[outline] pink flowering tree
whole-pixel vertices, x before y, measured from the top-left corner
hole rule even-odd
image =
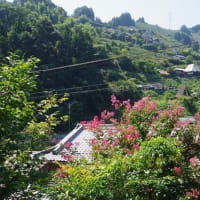
[[[195,121],[180,121],[180,117],[184,115],[184,108],[176,102],[169,102],[165,110],[159,110],[156,102],[151,100],[149,96],[142,99],[132,105],[130,100],[120,102],[113,94],[110,101],[115,111],[109,111],[105,110],[101,113],[101,117],[95,116],[90,122],[82,122],[83,127],[93,132],[95,137],[89,141],[93,149],[93,160],[88,163],[79,161],[70,164],[65,171],[60,171],[58,176],[63,180],[57,182],[56,188],[59,193],[68,194],[68,199],[117,199],[121,200],[128,199],[154,199],[158,200],[165,199],[200,199],[200,193],[200,113],[195,114]],[[109,127],[104,124],[111,124]]]

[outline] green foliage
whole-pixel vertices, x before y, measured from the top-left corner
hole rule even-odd
[[[79,121],[89,119],[103,109],[103,104],[107,104],[110,95],[115,91],[122,99],[124,95],[128,97],[138,96],[138,93],[133,93],[131,88],[127,87],[125,92],[111,88],[121,82],[125,85],[140,84],[155,82],[163,82],[164,78],[158,73],[161,68],[172,73],[174,68],[187,63],[199,63],[198,47],[197,43],[193,41],[198,41],[198,33],[188,29],[192,34],[187,34],[182,31],[177,32],[164,29],[163,28],[145,23],[143,18],[136,24],[129,13],[124,13],[114,21],[118,24],[112,27],[110,23],[103,23],[95,17],[93,10],[85,6],[75,10],[76,14],[76,18],[72,16],[68,17],[65,11],[55,5],[49,0],[15,0],[14,3],[0,4],[0,60],[4,60],[10,51],[15,53],[26,59],[32,56],[39,58],[40,60],[38,69],[48,69],[53,67],[62,66],[73,64],[121,55],[126,55],[127,57],[118,59],[121,70],[116,62],[105,62],[87,66],[81,69],[73,67],[68,70],[58,71],[40,74],[38,92],[45,91],[57,90],[65,88],[84,87],[86,89],[101,89],[104,87],[85,87],[89,85],[100,84],[105,84],[105,87],[109,87],[108,91],[100,90],[94,93],[78,94],[71,95],[72,109],[77,111],[71,115],[74,126]],[[190,45],[192,40],[192,47],[187,49],[182,47],[178,48],[165,50],[166,47],[183,44]],[[174,54],[189,56],[184,60],[173,60]],[[87,103],[97,95],[101,102],[94,101],[92,106]],[[145,33],[150,36],[150,40],[146,40],[141,36]],[[64,107],[59,109],[65,113],[68,111]],[[165,105],[165,100],[161,101],[161,107]],[[178,40],[174,40],[174,34],[178,36]],[[40,98],[33,97],[39,102]],[[75,90],[79,92],[85,89]],[[72,106],[80,108],[77,110]],[[86,116],[84,110],[88,111]]]
[[[182,158],[181,152],[181,148],[180,146],[174,138],[170,138],[156,137],[157,138],[152,138],[151,140],[143,142],[140,147],[140,151],[135,153],[134,160],[134,166],[138,171],[149,170],[149,173],[152,169],[154,170],[158,170],[158,173],[168,173],[169,168],[174,165],[172,163],[176,164],[176,162],[181,162]]]
[[[52,188],[50,188],[49,192],[53,197],[57,199],[76,200],[80,199],[85,200],[98,200],[102,199],[106,200],[117,199],[121,200],[130,198],[129,193],[132,187],[127,187],[126,183],[128,171],[131,169],[132,159],[125,157],[120,156],[122,155],[117,155],[109,160],[107,160],[103,163],[98,162],[87,165],[87,163],[83,164],[83,162],[75,166],[62,166],[62,168],[70,179],[63,179],[59,183],[55,185],[55,190]],[[55,181],[59,181],[58,178],[55,177]]]
[[[198,32],[199,32],[200,28],[200,27],[199,23],[198,25],[196,25],[191,28],[193,30],[191,31]]]
[[[194,51],[198,52],[199,50],[199,43],[197,41],[192,43],[192,47],[193,51]]]
[[[176,32],[174,36],[175,39],[181,42],[186,45],[190,45],[192,41],[191,40],[190,34],[189,36],[188,33],[182,32]]]
[[[33,11],[43,16],[43,17],[47,17],[53,24],[62,23],[63,23],[67,16],[67,14],[64,9],[61,8],[56,6],[56,5],[51,2],[51,0],[14,0],[13,4],[15,5],[24,7],[31,11]]]
[[[144,17],[142,17],[138,18],[139,19],[135,22],[138,23],[146,23]]]
[[[88,8],[87,6],[83,6],[83,7],[76,8],[73,15],[78,18],[79,17],[82,15],[85,15],[86,16],[93,21],[94,21],[95,16],[94,12],[92,8]]]
[[[129,13],[122,13],[120,17],[116,17],[111,20],[110,24],[113,26],[133,26],[135,25],[135,21],[134,21]]]
[[[46,184],[49,178],[46,172],[41,171],[42,164],[39,160],[31,158],[30,153],[35,150],[40,150],[49,145],[49,141],[54,134],[55,127],[61,120],[57,121],[60,116],[64,121],[67,117],[65,116],[61,117],[60,115],[55,109],[67,99],[68,96],[58,99],[53,95],[50,99],[44,100],[37,105],[33,102],[29,100],[31,92],[36,89],[36,75],[33,71],[39,59],[32,58],[26,61],[22,60],[12,53],[8,59],[8,63],[1,64],[0,77],[0,142],[0,151],[1,155],[0,160],[0,170],[1,174],[0,181],[1,187],[0,194],[3,199],[16,194],[14,193],[19,192],[23,195],[27,195],[31,197],[33,190],[37,191],[39,186]]]
[[[182,25],[180,30],[185,33],[188,34],[190,34],[190,30],[184,25]]]

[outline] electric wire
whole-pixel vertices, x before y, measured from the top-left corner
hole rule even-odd
[[[145,53],[134,54],[136,55],[126,54],[122,55],[109,58],[94,60],[95,61],[90,61],[81,63],[73,64],[64,66],[56,67],[44,70],[40,70],[34,72],[37,72],[42,73],[47,72],[61,70],[73,68],[80,66],[82,66],[94,64],[107,62],[112,60],[117,59],[124,57],[137,57],[137,56],[149,54],[149,52],[143,52]],[[177,46],[166,47],[161,49],[154,53],[159,53],[159,51],[163,51],[167,49],[176,48],[183,46],[186,46],[184,45],[175,45]]]
[[[100,62],[104,62],[116,59],[117,63],[116,62],[117,66],[121,72],[123,72],[119,64],[118,59],[126,56],[135,57],[135,56],[144,55],[144,53],[140,54],[131,55],[129,54],[118,56],[106,59],[104,59],[93,61],[82,63],[76,64],[54,68],[46,70],[44,71],[51,71],[59,69],[71,68],[73,67],[86,65],[90,64],[94,64],[94,63],[98,64]],[[58,92],[65,91],[65,92],[76,89],[81,89],[89,87],[92,87],[105,85],[107,84],[95,84],[91,85],[84,86],[69,88],[65,88],[57,90],[45,91],[33,93],[31,95],[41,94],[46,93]],[[162,51],[168,49],[180,47],[185,45],[177,45],[175,46],[167,47],[159,51]],[[70,94],[83,93],[85,92],[82,90],[81,91],[75,92],[70,92]],[[91,91],[95,91],[102,90],[101,87],[100,89],[92,90],[86,90],[86,92]],[[49,95],[42,95],[44,96],[39,96],[39,98],[42,97],[46,97]],[[33,97],[30,98],[37,98],[37,96]],[[145,54],[146,56],[146,53],[150,53],[149,52],[145,52]],[[108,87],[107,89],[109,89]]]
[[[56,92],[63,91],[68,91],[77,89],[81,89],[91,87],[100,86],[107,85],[105,84],[95,84],[91,85],[83,86],[76,87],[66,88],[54,90],[54,89],[47,91],[43,91],[39,92],[31,93],[31,95],[41,94],[46,93]]]
[[[73,92],[69,93],[69,95],[81,94],[94,92],[101,91],[116,89],[120,91],[123,90],[125,91],[128,90],[128,87],[122,86],[118,86],[120,87],[114,86],[116,87],[112,86],[114,87],[108,87],[96,89],[85,90]],[[29,98],[32,99],[38,99],[50,97],[52,96],[52,94],[48,94],[48,95],[39,96],[31,97]],[[62,95],[66,92],[62,92],[60,93],[55,93],[55,95]]]

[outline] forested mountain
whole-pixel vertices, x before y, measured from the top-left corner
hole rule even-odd
[[[182,26],[180,30],[175,31],[164,29],[158,26],[148,24],[143,17],[135,21],[131,13],[123,13],[120,17],[115,17],[108,23],[104,23],[98,18],[96,18],[94,11],[86,6],[75,9],[73,16],[68,16],[66,11],[52,3],[50,0],[16,0],[12,3],[0,2],[0,58],[2,62],[6,62],[5,57],[9,56],[10,51],[26,59],[32,56],[40,59],[37,70],[44,70],[74,64],[119,56],[124,56],[103,62],[69,68],[64,70],[57,70],[46,72],[40,72],[38,78],[38,92],[42,93],[32,95],[36,101],[42,97],[46,97],[49,93],[41,91],[63,91],[68,88],[73,88],[65,91],[71,93],[70,99],[72,116],[71,117],[74,124],[81,120],[89,119],[95,114],[99,113],[109,100],[110,95],[114,92],[121,98],[131,98],[135,100],[144,95],[135,85],[155,82],[159,82],[171,86],[176,86],[180,84],[181,80],[172,74],[174,67],[185,67],[186,64],[194,63],[198,64],[200,61],[199,49],[200,31],[199,25],[189,28]],[[160,71],[170,72],[172,76],[164,77],[160,74]],[[173,59],[177,55],[185,56],[185,60]],[[166,93],[165,102],[174,95]],[[68,112],[66,106],[60,109],[64,112]],[[151,92],[157,98],[161,98],[159,94]],[[94,92],[88,93],[84,93],[91,90]]]
[[[15,5],[22,6],[26,8],[36,12],[40,14],[41,15],[48,17],[48,19],[50,19],[53,24],[61,23],[64,22],[65,18],[66,18],[67,14],[65,10],[57,6],[50,1],[48,0],[14,0],[13,4]]]

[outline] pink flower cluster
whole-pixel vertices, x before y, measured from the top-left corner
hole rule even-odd
[[[123,137],[128,140],[132,141],[136,141],[134,140],[138,139],[139,135],[139,131],[135,131],[135,129],[133,125],[127,125],[127,127],[125,127],[121,128],[121,130],[123,133]]]
[[[56,169],[56,176],[60,178],[66,178],[67,177],[66,173],[63,173],[65,172],[61,169],[60,168]]]
[[[176,167],[175,165],[174,170],[177,175],[180,175],[181,171],[181,168],[180,167]]]
[[[131,110],[132,109],[132,105],[130,103],[130,99],[129,99],[125,101],[124,100],[122,104],[126,107],[127,110]]]
[[[193,169],[196,169],[198,166],[200,162],[198,158],[196,157],[194,157],[190,159],[190,164]]]
[[[190,120],[188,120],[183,122],[179,121],[177,122],[176,127],[177,128],[185,128],[189,127],[190,123],[191,123]]]
[[[69,154],[64,154],[64,153],[60,156],[62,156],[62,159],[63,157],[66,161],[71,162],[73,161],[73,156]]]
[[[73,145],[72,142],[67,142],[64,146],[67,150],[71,150],[70,149],[72,146]]]
[[[198,198],[200,194],[200,193],[197,189],[193,189],[192,192],[186,192],[186,197],[197,199],[198,199]]]
[[[182,115],[184,111],[184,107],[180,106],[178,106],[174,108],[169,108],[171,107],[170,105],[168,109],[164,110],[162,110],[158,111],[159,117],[169,117],[169,118],[177,120],[177,118],[181,116]]]
[[[101,119],[103,120],[107,120],[111,118],[112,117],[114,117],[115,113],[113,112],[109,112],[106,110],[104,110],[101,114]]]
[[[122,107],[122,103],[120,103],[120,101],[115,97],[117,96],[113,95],[112,94],[111,99],[112,106],[114,106],[116,110]]]
[[[135,103],[133,107],[133,110],[140,111],[142,110],[152,112],[156,110],[157,110],[157,102],[154,101],[150,101],[150,96],[148,96],[144,98]]]
[[[81,122],[81,123],[84,128],[92,131],[96,134],[97,137],[99,137],[102,132],[102,130],[101,125],[106,123],[105,122],[105,121],[101,119],[101,120],[97,117],[99,116],[95,116],[92,121],[86,122],[87,121]]]

